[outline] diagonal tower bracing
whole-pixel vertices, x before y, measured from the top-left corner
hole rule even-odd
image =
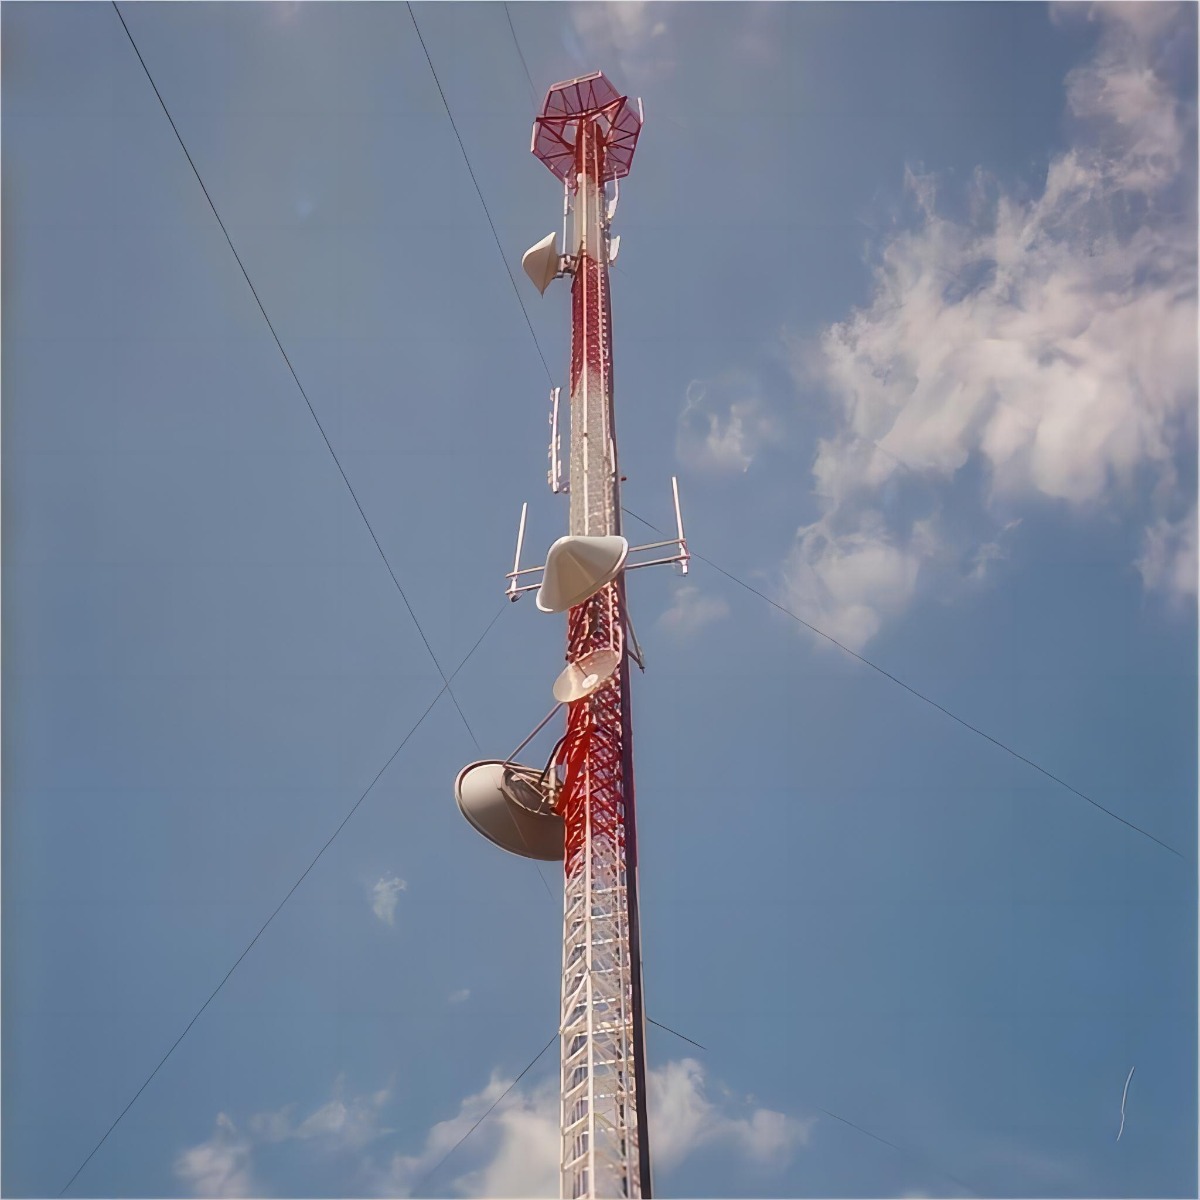
[[[675,563],[685,575],[689,559],[675,480],[676,537],[632,548],[621,532],[620,480],[613,412],[613,371],[609,265],[617,248],[608,226],[616,204],[615,181],[627,175],[642,125],[641,111],[599,72],[552,86],[534,126],[532,150],[561,182],[575,223],[565,255],[553,233],[526,251],[521,266],[541,293],[559,275],[570,275],[572,327],[570,372],[569,533],[550,546],[543,567],[520,568],[528,505],[523,507],[507,592],[512,600],[536,588],[539,611],[567,614],[567,665],[553,685],[554,698],[567,709],[565,734],[542,769],[514,761],[551,718],[543,720],[508,759],[478,761],[462,769],[455,782],[457,806],[478,832],[513,855],[565,863],[561,1001],[560,1190],[561,1197],[650,1197],[645,1041],[637,886],[637,855],[629,671],[632,656],[642,663],[626,614],[625,573],[637,567]],[[560,493],[559,389],[553,389],[549,486]],[[658,552],[652,559],[631,560],[646,551]]]
[[[570,704],[562,759],[565,771],[557,805],[565,824],[563,969],[561,1003],[561,1197],[649,1196],[644,1029],[636,892],[636,859],[628,656],[625,644],[624,579],[621,575],[569,612],[567,660],[577,663],[593,652],[619,647],[622,661],[608,686]],[[609,285],[610,246],[605,182],[627,173],[641,123],[640,113],[600,74],[552,87],[534,129],[534,150],[570,190],[574,223],[568,262],[573,275],[570,389],[570,534],[589,537],[621,534],[619,476],[613,413],[612,327]]]

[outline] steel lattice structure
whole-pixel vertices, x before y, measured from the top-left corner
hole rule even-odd
[[[563,970],[561,1016],[561,1197],[638,1196],[650,1194],[645,1111],[644,1029],[637,934],[635,837],[627,652],[606,687],[570,705],[563,753],[565,773],[557,804],[565,822]],[[534,131],[534,150],[573,192],[574,230],[570,396],[570,534],[590,536],[620,534],[619,478],[613,411],[609,244],[605,181],[627,173],[641,123],[639,115],[601,74],[551,89]],[[609,648],[624,651],[624,587],[620,578],[569,612],[567,660],[576,663],[591,651]]]
[[[631,548],[621,532],[620,480],[613,413],[612,325],[608,270],[618,242],[608,234],[617,196],[608,197],[605,187],[628,173],[642,125],[641,111],[599,72],[551,87],[534,128],[532,149],[565,187],[564,212],[575,216],[571,245],[562,255],[554,233],[527,250],[521,266],[541,293],[558,275],[572,275],[569,484],[565,490],[560,477],[557,388],[552,394],[549,484],[553,492],[569,491],[569,533],[551,545],[543,567],[520,568],[528,505],[522,509],[513,571],[508,574],[510,599],[537,588],[537,607],[545,613],[567,613],[567,665],[552,687],[559,706],[567,706],[566,731],[543,770],[513,760],[549,721],[553,710],[508,759],[474,762],[461,771],[454,786],[458,805],[466,819],[489,840],[517,856],[564,862],[564,911],[561,1006],[561,1197],[650,1197],[644,1012],[642,988],[630,685],[630,659],[642,662],[626,613],[625,572],[636,567],[675,562],[686,574],[688,557],[675,481],[676,538]],[[629,555],[654,550],[660,557],[634,563]],[[541,573],[541,583],[520,580]]]

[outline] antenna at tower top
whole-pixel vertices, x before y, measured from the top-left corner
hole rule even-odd
[[[628,174],[642,125],[641,106],[620,93],[602,72],[597,72],[553,85],[548,91],[542,112],[535,120],[531,150],[556,177],[571,186],[575,183],[575,144],[579,122],[593,119],[600,127],[605,148],[602,182],[618,179]]]

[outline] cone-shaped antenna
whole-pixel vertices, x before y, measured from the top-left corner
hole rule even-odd
[[[584,601],[614,579],[620,571],[628,554],[629,546],[625,538],[617,535],[599,536],[572,535],[557,539],[548,552],[541,585],[535,598],[538,610],[549,613],[565,611]]]
[[[560,703],[567,704],[585,697],[598,690],[612,677],[620,662],[620,653],[614,649],[604,648],[585,655],[576,662],[569,663],[556,680],[553,689],[554,698]]]
[[[525,252],[522,259],[522,268],[542,295],[551,281],[557,276],[560,258],[556,232],[553,232]]]
[[[564,852],[564,828],[562,819],[554,812],[547,787],[542,783],[542,773],[535,768],[494,760],[471,763],[459,773],[455,783],[455,795],[459,809],[475,829],[504,850],[523,857],[549,861],[562,860]]]

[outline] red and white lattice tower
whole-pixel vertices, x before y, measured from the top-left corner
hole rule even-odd
[[[541,612],[567,612],[567,666],[553,686],[555,699],[567,708],[566,732],[543,769],[518,764],[513,758],[548,723],[548,716],[508,759],[473,763],[461,771],[454,787],[460,811],[479,832],[514,855],[564,862],[564,911],[561,1008],[561,1136],[560,1189],[562,1198],[651,1196],[646,1107],[645,1023],[641,974],[629,673],[636,646],[626,611],[625,574],[638,567],[674,562],[686,573],[688,557],[675,485],[676,537],[632,548],[621,534],[620,480],[614,427],[609,266],[617,248],[608,228],[617,200],[605,190],[628,172],[642,124],[641,112],[599,72],[551,87],[534,127],[533,151],[562,183],[575,224],[567,253],[560,254],[555,233],[528,250],[521,265],[541,292],[560,274],[572,276],[569,484],[559,478],[558,388],[552,394],[549,484],[554,492],[569,491],[569,533],[552,544],[543,567],[520,568],[527,507],[523,508],[508,592],[512,599],[535,588]],[[633,561],[642,551],[657,551],[658,557]]]
[[[608,685],[569,705],[563,756],[565,771],[556,806],[565,824],[563,969],[561,1003],[561,1197],[635,1197],[650,1194],[646,1115],[645,1049],[636,889],[636,848],[628,654],[625,644],[624,577],[620,576],[568,612],[567,661],[574,664],[593,651],[619,647],[623,658]],[[570,381],[569,534],[585,538],[621,534],[618,463],[614,428],[609,219],[605,183],[627,175],[641,127],[641,111],[598,73],[551,87],[534,128],[532,152],[566,185],[575,221],[568,256],[573,277]]]

